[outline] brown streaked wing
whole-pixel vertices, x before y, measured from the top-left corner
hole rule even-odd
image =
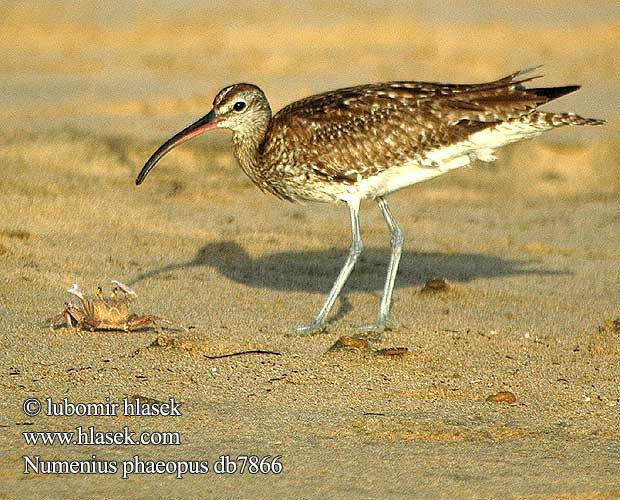
[[[528,91],[521,84],[534,78],[516,79],[524,73],[519,72],[493,82],[461,85],[419,82],[392,82],[347,88],[311,96],[286,106],[273,117],[264,146],[264,153],[268,156],[271,149],[280,147],[285,143],[293,162],[305,165],[324,177],[345,182],[355,182],[359,177],[366,178],[390,167],[424,155],[429,150],[463,140],[471,134],[496,122],[512,119],[530,113],[539,105],[548,101],[548,97]]]

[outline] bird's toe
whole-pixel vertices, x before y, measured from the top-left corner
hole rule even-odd
[[[380,318],[374,323],[357,327],[358,330],[365,332],[378,332],[391,331],[397,328],[399,325],[388,317],[386,318]]]
[[[310,323],[310,324],[294,328],[291,333],[297,335],[310,335],[318,333],[325,331],[325,326],[320,322],[314,321]]]

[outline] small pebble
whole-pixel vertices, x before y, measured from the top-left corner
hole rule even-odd
[[[346,336],[342,336],[330,347],[329,351],[341,349],[349,349],[364,350],[369,349],[369,344],[367,340],[361,338],[355,337]]]
[[[391,357],[402,356],[409,353],[409,349],[405,347],[390,347],[392,348],[387,348],[376,350],[374,354]]]
[[[515,396],[512,392],[506,391],[501,391],[497,393],[489,396],[486,399],[487,402],[514,404],[517,401]]]
[[[164,333],[159,333],[156,338],[149,346],[150,347],[170,347],[173,343],[173,339]]]
[[[610,335],[620,335],[620,318],[613,320],[607,320],[600,326],[598,330],[599,334]]]
[[[434,293],[445,292],[449,290],[450,286],[446,280],[442,278],[435,278],[427,281],[421,291],[421,293]]]

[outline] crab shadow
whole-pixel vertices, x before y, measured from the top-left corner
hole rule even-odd
[[[212,242],[201,248],[192,260],[168,265],[140,274],[128,284],[132,286],[144,280],[194,267],[212,267],[228,279],[251,287],[314,293],[326,293],[332,285],[344,261],[347,252],[346,248],[339,249],[279,252],[253,257],[248,254],[244,248],[234,241]],[[566,275],[568,271],[542,269],[536,266],[539,262],[528,260],[510,260],[494,256],[472,253],[436,253],[403,251],[395,287],[422,286],[428,279],[439,277],[455,282],[466,282],[480,278],[499,278],[508,276],[531,275],[549,276]],[[372,248],[365,248],[345,287],[346,291],[380,292],[383,286],[390,254],[389,248]]]

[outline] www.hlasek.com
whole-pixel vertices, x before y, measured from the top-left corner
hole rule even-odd
[[[54,474],[58,475],[93,474],[116,474],[120,471],[124,480],[132,475],[153,474],[168,474],[180,478],[190,474],[280,474],[283,468],[280,455],[273,456],[241,455],[234,456],[222,455],[212,462],[205,460],[156,460],[144,459],[137,455],[125,460],[103,460],[92,454],[89,458],[73,460],[45,459],[39,455],[23,456],[24,474]],[[24,431],[22,435],[27,446],[105,446],[109,445],[128,446],[181,446],[181,434],[175,431],[145,431],[137,433],[125,425],[120,431],[107,431],[98,430],[93,426],[77,426],[73,430],[59,431]],[[28,398],[23,403],[22,409],[27,416],[34,417],[44,412],[46,416],[61,417],[92,416],[101,417],[111,416],[174,417],[181,416],[178,402],[171,398],[166,402],[150,400],[146,401],[139,398],[125,398],[119,403],[109,401],[94,403],[74,403],[67,398],[57,401],[47,398],[42,401],[36,398]]]

